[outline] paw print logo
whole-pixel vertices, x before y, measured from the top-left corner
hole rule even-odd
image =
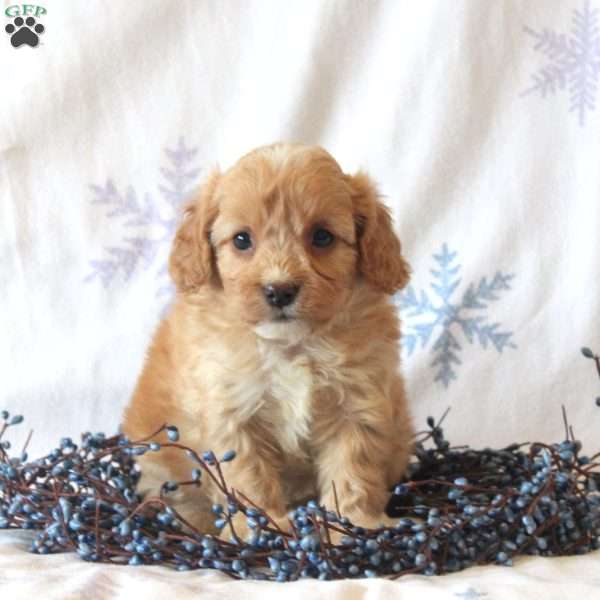
[[[39,23],[36,24],[36,20],[31,16],[24,20],[22,17],[16,17],[12,23],[5,26],[6,33],[10,35],[10,41],[12,46],[16,48],[24,44],[35,47],[39,44],[39,34],[43,33],[45,29],[43,25]]]

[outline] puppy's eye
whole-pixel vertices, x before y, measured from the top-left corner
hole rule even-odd
[[[252,246],[252,242],[250,234],[248,232],[242,231],[234,235],[233,242],[234,246],[239,250],[247,250]]]
[[[312,243],[314,246],[322,248],[331,245],[334,240],[334,235],[326,229],[320,228],[315,230],[313,234]]]

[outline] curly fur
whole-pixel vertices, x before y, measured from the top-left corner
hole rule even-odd
[[[250,152],[225,173],[213,172],[195,199],[186,208],[170,256],[170,271],[178,290],[176,301],[154,336],[138,385],[124,416],[123,429],[131,438],[146,436],[165,422],[176,424],[186,445],[221,453],[233,447],[238,457],[223,467],[229,484],[244,493],[284,525],[288,507],[309,497],[318,497],[322,503],[333,507],[332,481],[337,489],[341,511],[359,525],[373,526],[382,520],[389,487],[402,476],[411,450],[412,428],[398,363],[399,321],[389,295],[406,285],[410,274],[388,211],[379,199],[375,186],[365,174],[345,175],[332,157],[321,148],[278,143]],[[142,456],[142,489],[155,493],[165,479],[189,479],[190,463],[177,453],[168,451]],[[186,487],[175,500],[186,519],[209,531],[211,519],[205,506],[219,496],[207,481],[201,488]],[[282,310],[266,303],[262,287],[270,283],[293,283],[301,288],[294,303]],[[310,244],[315,227],[325,227],[335,235],[334,244],[322,249]],[[252,248],[240,252],[232,243],[233,236],[243,229],[254,239]],[[240,517],[235,530],[245,534],[245,524]]]

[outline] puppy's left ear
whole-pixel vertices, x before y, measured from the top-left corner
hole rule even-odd
[[[392,294],[401,289],[408,283],[410,276],[410,268],[402,256],[400,242],[393,229],[391,216],[387,207],[379,200],[377,190],[374,184],[366,174],[360,172],[348,178],[351,190],[359,253],[359,260],[358,265],[359,271],[370,284],[384,293]]]

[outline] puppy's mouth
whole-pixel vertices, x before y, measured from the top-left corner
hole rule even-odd
[[[286,313],[284,309],[281,309],[277,311],[272,320],[275,322],[287,322],[295,320],[297,317],[288,313]]]
[[[298,315],[288,313],[283,309],[279,309],[271,314],[267,319],[260,322],[254,327],[255,334],[264,339],[276,340],[286,345],[292,345],[297,344],[310,333],[310,327],[306,321]]]

